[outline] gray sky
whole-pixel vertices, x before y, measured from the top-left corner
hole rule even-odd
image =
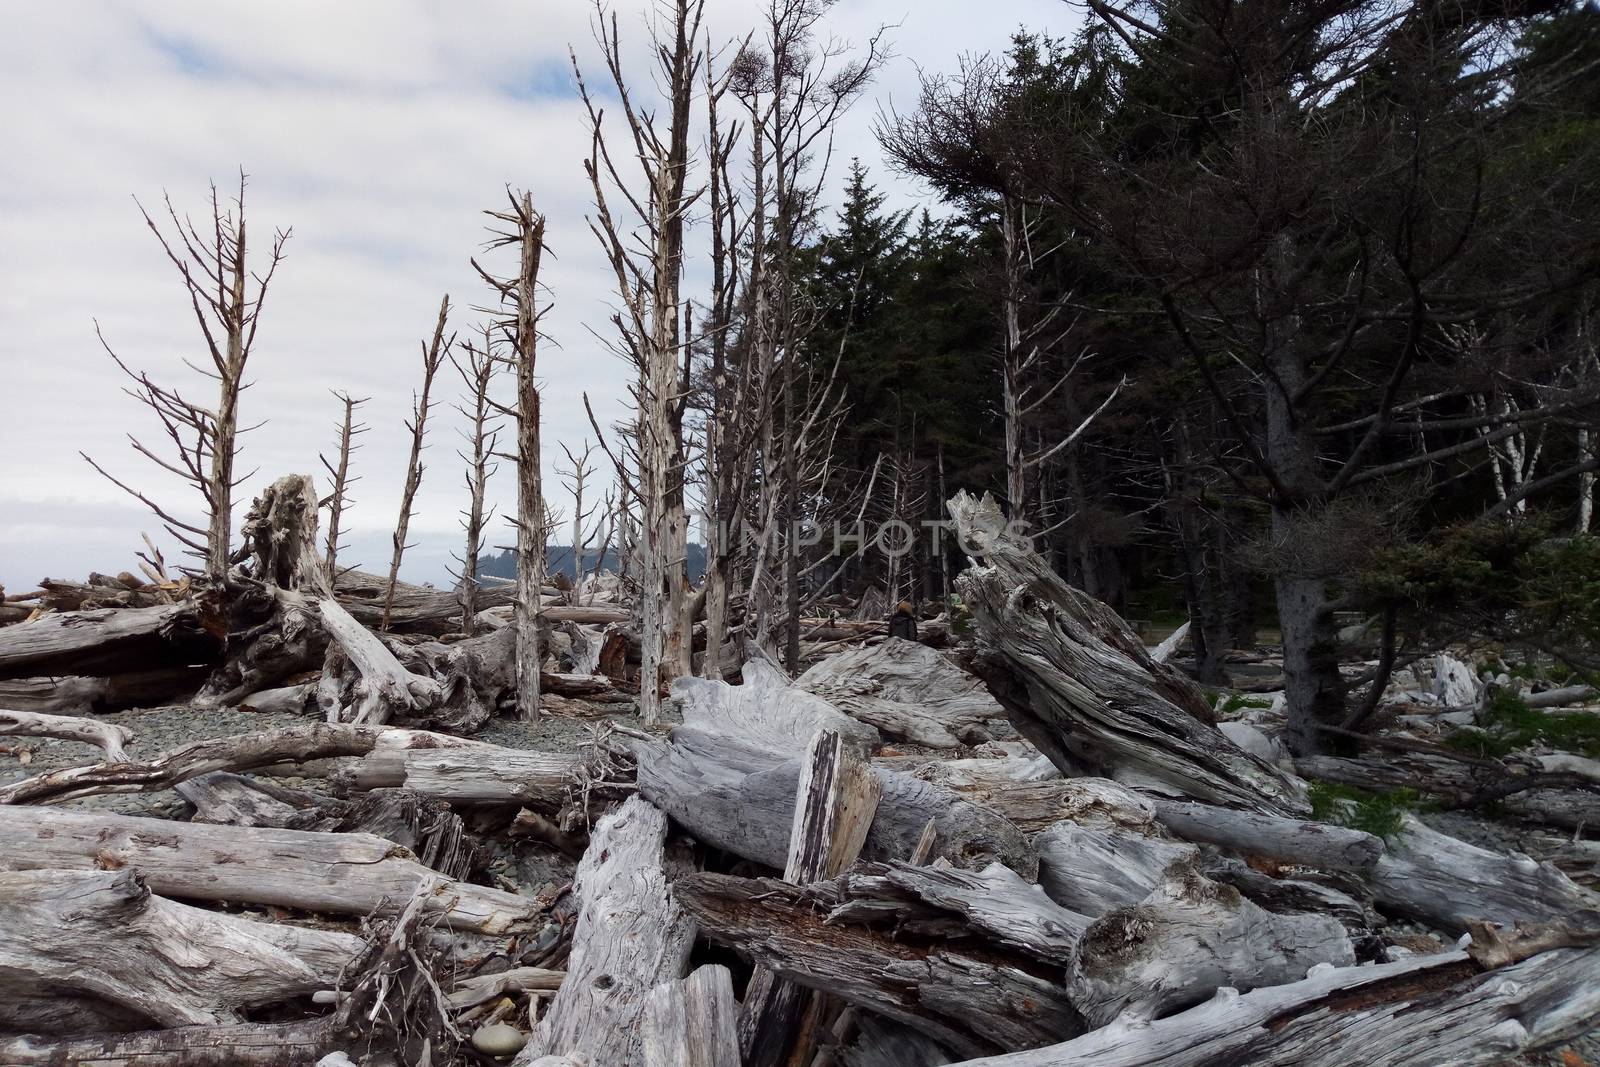
[[[148,514],[79,459],[79,449],[182,513],[193,514],[185,490],[128,449],[129,431],[156,445],[154,419],[125,394],[93,335],[95,318],[122,359],[210,404],[214,394],[180,363],[204,354],[180,283],[142,222],[131,196],[155,209],[165,189],[181,209],[203,218],[209,179],[228,189],[241,165],[249,173],[248,216],[257,249],[276,226],[295,230],[264,310],[241,420],[268,423],[247,437],[241,468],[261,471],[238,492],[238,514],[262,483],[288,471],[321,473],[317,451],[332,448],[337,388],[369,397],[347,561],[378,570],[386,561],[408,446],[403,424],[418,375],[419,345],[446,291],[459,309],[452,322],[465,338],[488,294],[467,263],[483,242],[481,210],[502,203],[505,184],[529,188],[549,221],[543,279],[554,301],[540,362],[546,478],[563,443],[591,437],[580,399],[588,392],[604,425],[621,415],[625,368],[588,333],[608,318],[608,272],[584,220],[590,197],[581,166],[587,134],[566,60],[572,44],[593,85],[600,77],[583,0],[374,0],[239,2],[57,0],[14,8],[0,43],[0,98],[6,99],[6,151],[0,158],[0,585],[21,592],[41,577],[133,569],[143,529],[175,560],[180,553]],[[844,0],[829,23],[835,36],[860,43],[885,22],[896,57],[839,131],[836,159],[859,155],[900,205],[923,195],[883,170],[869,126],[880,107],[913,102],[917,69],[952,71],[960,53],[1001,50],[1017,26],[1066,34],[1079,16],[1061,0]],[[443,582],[463,500],[455,410],[436,409],[406,576]],[[745,32],[753,4],[712,0],[714,32],[724,38]],[[642,59],[644,5],[617,3],[626,46]],[[513,499],[509,468],[491,486],[491,498]],[[452,401],[460,384],[451,370],[438,391]]]

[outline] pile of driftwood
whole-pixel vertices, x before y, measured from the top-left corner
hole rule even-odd
[[[506,704],[514,644],[504,623],[463,641],[428,633],[431,593],[401,599],[412,635],[378,635],[363,622],[357,590],[327,582],[299,520],[260,522],[230,589],[194,591],[160,604],[54,612],[0,630],[0,677],[71,680],[82,704],[108,705],[109,682],[131,672],[205,668],[198,699],[306,711],[305,725],[193,742],[145,760],[129,759],[130,734],[113,719],[21,709],[9,694],[0,732],[90,742],[104,760],[0,785],[0,1051],[3,1064],[213,1065],[494,1063],[671,1067],[916,1067],[920,1065],[1489,1064],[1584,1033],[1600,1015],[1600,899],[1552,866],[1471,846],[1408,818],[1388,839],[1311,819],[1304,780],[1218,731],[1200,691],[1141,644],[1120,617],[1067,585],[1006,529],[994,504],[959,495],[950,505],[974,562],[960,582],[976,640],[951,652],[888,638],[822,660],[795,680],[751,648],[739,682],[684,677],[670,686],[682,723],[660,733],[603,718],[575,751],[528,752],[462,737]],[[576,711],[625,689],[625,620],[575,621],[550,604],[539,638]],[[67,806],[83,797],[171,788],[193,809],[187,822],[105,814]],[[544,889],[486,875],[486,856],[511,840],[572,874]],[[327,788],[287,788],[273,775],[286,768]]]

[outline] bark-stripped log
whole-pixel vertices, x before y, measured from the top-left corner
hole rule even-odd
[[[618,810],[599,821],[573,881],[580,907],[564,983],[516,1063],[525,1066],[546,1055],[570,1056],[597,1064],[633,1064],[641,1042],[640,1024],[651,990],[682,975],[694,937],[694,924],[681,908],[669,886],[663,851],[667,827],[666,816],[643,800],[632,796]]]
[[[1473,919],[1500,923],[1556,921],[1600,910],[1600,895],[1579,887],[1550,863],[1539,863],[1522,854],[1507,855],[1480,848],[1430,828],[1415,817],[1406,814],[1402,830],[1390,840],[1386,852],[1368,878],[1375,899],[1382,907],[1453,930],[1466,931]]]
[[[795,687],[814,694],[848,715],[877,728],[883,735],[937,748],[949,748],[990,740],[989,723],[1004,719],[1006,713],[977,678],[963,670],[947,656],[916,642],[892,637],[882,643],[830,657],[811,667],[794,682]]]
[[[1355,1061],[1366,1067],[1490,1067],[1524,1052],[1555,1045],[1589,1030],[1600,1011],[1600,949],[1553,951],[1503,969],[1478,974],[1464,952],[1445,953],[1368,967],[1322,968],[1304,980],[1242,994],[1224,988],[1202,1006],[1147,1024],[1116,1022],[1072,1041],[1023,1053],[964,1061],[957,1067],[1200,1067],[1224,1063],[1232,1067],[1343,1067]]]
[[[180,702],[198,690],[209,672],[206,666],[182,666],[143,671],[132,671],[104,677],[73,676],[20,678],[0,680],[0,705],[21,711],[42,712],[88,710],[103,712],[139,707],[151,707]]]
[[[237,1023],[242,1009],[276,1004],[329,987],[364,944],[355,935],[242,919],[156,898],[135,871],[0,871],[0,1026],[13,1031],[68,1032]]]
[[[1066,822],[1035,836],[1033,844],[1039,856],[1039,883],[1051,900],[1072,911],[1097,917],[1117,908],[1136,905],[1161,883],[1169,868],[1196,860],[1198,853],[1196,846],[1138,832]]]
[[[584,770],[593,762],[581,753],[546,753],[498,748],[487,751],[464,749],[413,750],[403,753],[404,788],[425,796],[454,803],[526,804],[546,813],[561,809],[569,791],[580,784]]]
[[[721,681],[684,676],[673,680],[670,694],[680,707],[684,726],[723,736],[790,758],[802,753],[818,730],[834,731],[854,746],[872,747],[881,740],[875,727],[857,721],[819,697],[793,685],[777,666],[762,657],[751,657],[743,667],[743,685],[733,686]]]
[[[284,762],[302,762],[326,757],[366,755],[387,738],[388,743],[417,745],[448,743],[451,739],[415,731],[390,730],[380,727],[343,723],[296,726],[274,731],[205,739],[174,749],[143,763],[123,762],[81,766],[49,772],[0,787],[0,804],[54,803],[98,794],[143,792],[169,788],[187,780],[216,771],[242,771]]]
[[[174,898],[262,904],[336,914],[390,913],[404,907],[424,880],[440,882],[429,903],[429,912],[451,928],[495,934],[528,926],[543,912],[537,901],[493,888],[443,880],[395,843],[367,834],[331,834],[290,830],[207,825],[42,807],[0,806],[0,868],[19,870],[46,869],[136,869],[157,894]]]
[[[1192,803],[1157,800],[1153,802],[1157,819],[1170,831],[1186,840],[1222,846],[1244,854],[1262,856],[1292,864],[1335,870],[1368,871],[1377,863],[1384,850],[1382,840],[1366,832],[1320,823],[1286,819]]]
[[[231,1067],[297,1067],[312,1064],[330,1047],[335,1035],[331,1017],[301,1022],[269,1024],[251,1023],[223,1026],[197,1026],[172,1029],[61,1038],[35,1035],[0,1037],[0,1061],[11,1067]]]
[[[430,711],[442,702],[444,695],[439,684],[434,679],[414,674],[406,669],[376,634],[366,629],[332,599],[322,598],[318,605],[323,625],[343,655],[359,673],[359,680],[341,686],[340,671],[325,668],[324,678],[318,689],[318,700],[329,723],[344,722],[380,725],[396,714],[415,717]],[[329,656],[333,659],[334,651],[330,644]]]
[[[1195,715],[1193,686],[1177,684],[1168,668],[1153,662],[1126,624],[1101,603],[1064,583],[1020,535],[1008,530],[996,503],[987,495],[980,503],[962,492],[948,503],[964,547],[984,560],[957,580],[985,645],[986,678],[1006,706],[1014,725],[1069,776],[1086,768],[1197,799],[1272,814],[1299,814],[1308,810],[1300,783],[1237,747]]]
[[[683,979],[659,984],[649,995],[641,1022],[640,1067],[742,1067],[735,1022],[737,1007],[728,970],[718,964],[699,967]]]
[[[1073,1002],[1093,1026],[1103,1026],[1124,1013],[1144,1020],[1202,1002],[1223,985],[1244,990],[1296,981],[1317,963],[1348,966],[1355,962],[1354,948],[1341,922],[1325,916],[1308,914],[1277,915],[1263,910],[1231,887],[1213,882],[1182,863],[1168,870],[1156,888],[1139,903],[1107,913],[1095,921],[1079,939],[1067,982]]]
[[[0,629],[0,680],[45,676],[107,675],[211,662],[220,651],[217,641],[204,629],[198,608],[191,601],[148,608],[100,609],[55,614]]]
[[[92,719],[0,709],[0,735],[45,737],[82,742],[100,748],[108,762],[120,762],[128,758],[124,747],[132,741],[132,733],[124,727]]]
[[[1054,979],[1061,971],[981,943],[975,946],[941,932],[935,939],[896,937],[894,932],[827,921],[818,909],[837,902],[837,888],[827,883],[801,888],[771,879],[745,879],[700,872],[677,880],[674,894],[699,923],[702,936],[731,948],[792,982],[820,990],[913,1027],[963,1055],[979,1055],[987,1051],[1035,1047],[1082,1031],[1082,1019]]]
[[[659,806],[703,842],[781,871],[785,865],[800,773],[799,760],[779,761],[770,753],[687,729],[674,730],[671,746],[639,741],[629,743],[638,763],[637,780],[640,793]],[[1022,833],[1004,818],[948,790],[906,775],[872,769],[883,790],[862,854],[872,860],[900,859],[911,854],[931,818],[937,833],[934,853],[964,868],[979,869],[997,860],[1031,878],[1038,864]]]

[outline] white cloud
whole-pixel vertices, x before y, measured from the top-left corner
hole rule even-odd
[[[456,5],[394,0],[258,4],[160,0],[123,4],[74,0],[13,11],[0,46],[0,90],[8,102],[7,151],[0,155],[0,458],[0,582],[16,591],[39,577],[129,568],[140,530],[158,526],[77,457],[79,449],[176,505],[190,504],[126,447],[124,433],[155,434],[142,409],[124,395],[93,334],[95,318],[124,359],[166,382],[192,382],[197,400],[207,392],[180,364],[198,353],[196,332],[180,285],[139,216],[130,193],[154,210],[167,189],[180,209],[203,216],[207,179],[229,190],[241,165],[250,172],[249,217],[258,249],[275,225],[295,230],[264,314],[243,419],[270,421],[247,439],[243,467],[261,469],[241,498],[281,472],[318,470],[316,452],[332,446],[336,388],[371,396],[350,529],[365,564],[378,568],[396,507],[406,448],[403,425],[417,373],[419,343],[447,290],[459,310],[452,323],[466,335],[486,294],[467,260],[481,254],[483,209],[499,204],[505,184],[530,188],[549,221],[545,280],[555,300],[541,362],[547,479],[560,442],[591,436],[580,398],[588,392],[603,422],[620,416],[627,374],[587,329],[606,329],[609,275],[586,225],[585,129],[568,74],[568,44],[594,70],[588,5],[577,0],[482,0]],[[1065,32],[1076,16],[1057,0],[998,0],[980,7],[951,0],[855,0],[831,15],[834,33],[859,42],[887,22],[897,57],[840,131],[835,157],[878,161],[869,126],[879,106],[913,100],[917,66],[946,71],[961,52],[1001,49],[1019,24]],[[456,412],[440,405],[413,531],[429,542],[408,574],[441,581],[461,502]],[[746,1],[717,0],[715,30],[731,36],[754,11]],[[629,5],[618,9],[636,61],[645,59],[639,17]],[[893,190],[903,204],[919,194],[902,183]],[[512,487],[505,471],[496,495],[509,501]],[[447,401],[457,393],[453,376],[439,383]]]

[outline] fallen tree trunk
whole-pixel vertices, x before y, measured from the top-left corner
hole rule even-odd
[[[0,629],[0,680],[47,676],[107,675],[212,662],[221,650],[217,641],[206,631],[196,604],[188,601],[156,607],[94,610],[53,614]]]
[[[127,757],[125,746],[133,740],[131,732],[122,726],[91,719],[0,709],[0,735],[46,737],[75,741],[96,746],[102,750],[108,762],[123,762]]]
[[[195,1067],[297,1067],[314,1064],[337,1037],[331,1017],[306,1021],[274,1024],[250,1023],[222,1026],[195,1026],[161,1030],[61,1038],[38,1035],[0,1037],[0,1061],[11,1067]]]
[[[1263,761],[1243,751],[1198,716],[1198,691],[1185,681],[1180,687],[1165,666],[1155,663],[1129,628],[1108,608],[1062,581],[1024,539],[1009,531],[992,497],[977,501],[962,492],[948,503],[963,545],[983,559],[985,565],[969,568],[957,581],[973,612],[984,646],[985,677],[1010,714],[1012,723],[1068,776],[1087,770],[1201,800],[1271,814],[1300,814],[1308,810],[1301,785]]]
[[[1521,1053],[1557,1044],[1587,1031],[1600,1011],[1600,984],[1592,979],[1600,965],[1600,949],[1554,951],[1502,969],[1478,974],[1465,952],[1452,952],[1367,967],[1323,968],[1302,981],[1243,993],[1224,988],[1205,1004],[1147,1024],[1112,1024],[1065,1043],[1024,1053],[963,1061],[958,1067],[1197,1067],[1224,1062],[1232,1067],[1346,1067],[1355,1056],[1364,1067],[1407,1067],[1418,1064],[1488,1067]]]
[[[940,937],[929,943],[866,927],[826,921],[816,906],[837,903],[828,884],[797,888],[781,881],[699,873],[677,880],[673,892],[699,924],[702,935],[734,950],[788,980],[827,993],[910,1026],[959,1053],[970,1056],[997,1049],[1030,1048],[1082,1032],[1082,1020],[1062,989],[1047,975],[1060,969],[1023,964],[1017,955],[997,955],[990,946],[966,947],[958,938]]]
[[[0,705],[20,711],[45,712],[77,710],[114,711],[137,707],[151,707],[182,701],[197,692],[209,672],[207,666],[161,668],[145,671],[130,671],[103,677],[72,676],[19,678],[0,680]]]
[[[240,1023],[240,1010],[280,1003],[331,986],[364,943],[354,935],[243,919],[183,905],[153,895],[135,871],[38,870],[0,873],[0,983],[0,1026],[12,1030],[49,1032]]]
[[[81,766],[46,773],[0,787],[0,805],[55,803],[99,794],[144,792],[167,788],[214,771],[242,771],[284,762],[303,761],[336,756],[360,756],[371,753],[388,731],[382,727],[344,723],[340,724],[310,724],[271,731],[200,740],[162,754],[145,763],[119,762]],[[403,736],[397,740],[421,745],[444,735],[429,735],[411,731],[392,731]]]
[[[671,696],[678,703],[685,726],[787,757],[804,750],[817,731],[825,730],[837,733],[848,743],[863,748],[874,746],[881,740],[876,729],[847,715],[823,699],[791,683],[781,670],[762,656],[752,656],[743,667],[744,684],[735,686],[719,681],[684,675],[672,681]]]
[[[528,1065],[545,1056],[567,1056],[593,1063],[632,1064],[640,1052],[642,1020],[651,991],[664,982],[675,981],[683,974],[695,930],[669,888],[663,849],[667,827],[666,816],[643,800],[632,796],[615,812],[599,821],[573,883],[580,907],[564,983],[515,1064]]]
[[[1457,931],[1466,931],[1474,919],[1499,923],[1559,921],[1600,911],[1600,896],[1576,885],[1550,863],[1537,863],[1526,856],[1495,853],[1434,830],[1413,816],[1405,815],[1401,831],[1390,839],[1387,850],[1367,879],[1376,901],[1385,908]]]
[[[879,644],[832,656],[811,667],[794,682],[795,687],[815,695],[854,718],[877,728],[881,734],[936,748],[955,748],[962,744],[977,744],[990,739],[988,723],[1005,718],[1005,711],[978,680],[941,653],[916,642],[893,638]]]
[[[1377,792],[1403,788],[1440,797],[1455,806],[1471,806],[1494,802],[1519,817],[1575,829],[1600,824],[1600,793],[1584,774],[1566,770],[1522,771],[1499,761],[1463,762],[1421,753],[1407,753],[1391,760],[1368,755],[1360,760],[1326,756],[1301,757],[1295,761],[1296,770],[1307,778],[1325,780]]]
[[[1333,870],[1369,871],[1385,851],[1382,840],[1365,832],[1322,823],[1294,820],[1191,803],[1155,800],[1153,804],[1156,818],[1173,833],[1187,840],[1221,846],[1248,855],[1262,856],[1287,863]]]
[[[642,796],[659,806],[703,842],[781,871],[785,867],[801,769],[799,760],[780,761],[769,752],[683,728],[674,731],[672,745],[634,740],[628,744],[637,762],[637,784]],[[905,775],[873,768],[882,794],[861,855],[872,860],[901,859],[911,854],[931,818],[936,828],[934,853],[963,868],[979,869],[997,860],[1030,877],[1038,864],[1022,832],[1003,817],[944,788]]]
[[[438,681],[409,672],[372,630],[368,630],[331,599],[322,598],[318,605],[323,624],[344,658],[336,657],[331,646],[317,696],[329,722],[381,725],[397,714],[418,717],[441,704],[444,695]],[[348,678],[347,664],[359,672],[356,679]]]
[[[79,870],[136,868],[156,893],[173,898],[251,903],[346,915],[388,914],[405,905],[425,880],[440,882],[428,902],[428,911],[449,928],[497,934],[526,927],[543,911],[537,901],[497,889],[441,879],[395,843],[366,834],[330,834],[289,830],[208,825],[42,807],[0,806],[0,867],[16,870],[55,869]]]
[[[1199,1003],[1223,986],[1244,990],[1295,981],[1316,964],[1353,965],[1355,951],[1342,923],[1330,917],[1308,914],[1276,915],[1257,906],[1234,889],[1211,881],[1186,864],[1178,864],[1166,871],[1155,889],[1138,903],[1109,912],[1092,923],[1077,943],[1067,984],[1074,1004],[1092,1026],[1103,1026],[1125,1013],[1132,1019],[1146,1020]]]

